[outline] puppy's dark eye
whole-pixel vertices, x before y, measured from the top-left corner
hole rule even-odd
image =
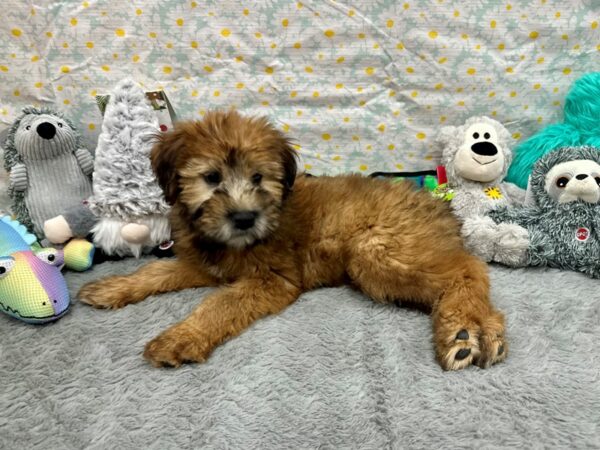
[[[473,138],[476,139],[478,139],[480,135],[478,135],[480,134],[476,132],[473,134]]]
[[[563,188],[568,184],[569,180],[567,177],[560,177],[556,182],[556,186],[560,188]]]
[[[30,130],[31,128],[31,126],[29,125],[25,127],[27,129],[25,130]]]
[[[63,126],[63,124],[61,123],[59,123],[57,124],[59,128],[62,128]]]
[[[222,179],[221,174],[217,171],[213,171],[204,175],[204,178],[207,183],[216,185],[220,183]]]
[[[486,139],[489,139],[490,138],[490,134],[486,132],[484,135],[485,140]]]
[[[600,177],[595,177],[596,184],[597,183],[600,187]]]
[[[263,175],[259,173],[255,173],[252,177],[251,179],[253,184],[258,185],[262,181]]]

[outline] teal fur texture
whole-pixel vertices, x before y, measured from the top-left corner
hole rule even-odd
[[[585,145],[600,148],[600,72],[593,72],[587,74],[575,81],[567,95],[565,102],[563,123],[549,125],[523,142],[515,148],[513,161],[508,173],[506,180],[515,184],[522,188],[526,188],[529,176],[536,161],[548,153],[558,148]]]

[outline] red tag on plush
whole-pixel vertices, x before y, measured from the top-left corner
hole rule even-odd
[[[587,241],[589,239],[590,233],[589,229],[584,227],[579,227],[576,232],[576,236],[575,236],[578,241],[583,242]]]

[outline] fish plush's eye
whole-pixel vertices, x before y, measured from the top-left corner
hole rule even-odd
[[[11,257],[3,257],[5,258],[0,258],[0,279],[4,278],[11,271],[15,264],[15,260]]]
[[[58,259],[57,250],[51,248],[47,248],[37,253],[36,254],[37,257],[44,262],[50,265],[56,266],[58,261]]]

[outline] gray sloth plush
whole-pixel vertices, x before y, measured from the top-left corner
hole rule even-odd
[[[487,262],[494,261],[515,266],[522,265],[525,261],[528,242],[527,231],[518,225],[509,223],[496,224],[487,214],[497,208],[521,204],[524,198],[524,191],[512,184],[503,182],[512,158],[512,154],[509,147],[510,134],[499,122],[487,117],[471,117],[463,126],[442,128],[436,142],[442,149],[442,163],[446,169],[449,187],[452,196],[451,208],[462,224],[461,230],[467,249]]]
[[[567,147],[555,151],[546,155],[535,164],[530,180],[530,187],[533,198],[532,204],[522,208],[510,209],[501,209],[491,212],[490,216],[497,222],[519,224],[528,230],[530,243],[528,250],[527,265],[546,266],[583,272],[592,277],[600,279],[600,151],[592,147]]]

